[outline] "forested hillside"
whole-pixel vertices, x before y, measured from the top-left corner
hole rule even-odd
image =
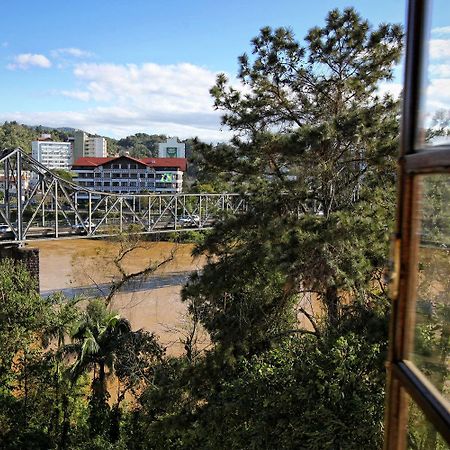
[[[28,152],[31,152],[31,142],[39,137],[43,133],[48,133],[52,135],[53,139],[60,141],[66,141],[69,136],[74,134],[69,128],[57,129],[39,126],[29,126],[17,123],[17,122],[12,121],[10,122],[4,122],[4,124],[0,126],[0,149],[7,149],[19,147]]]
[[[36,139],[43,133],[51,134],[53,140],[66,142],[67,138],[74,135],[75,129],[69,128],[53,128],[41,126],[30,126],[11,121],[0,125],[0,149],[14,148],[19,147],[31,153],[31,142]],[[158,155],[158,143],[166,141],[167,136],[163,134],[155,134],[138,133],[121,139],[116,139],[105,136],[101,136],[106,138],[108,153],[110,156],[127,153],[131,156],[138,158]],[[186,142],[188,155],[191,147],[192,139],[187,139],[182,142]]]

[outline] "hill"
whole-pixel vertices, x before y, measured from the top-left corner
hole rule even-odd
[[[4,149],[20,147],[27,152],[31,152],[31,142],[36,139],[43,133],[51,134],[54,140],[62,141],[66,141],[69,137],[74,135],[75,128],[66,127],[54,128],[40,125],[36,126],[26,125],[13,121],[0,125],[0,149]],[[138,133],[118,140],[110,137],[104,136],[107,141],[108,154],[111,156],[126,153],[133,157],[140,158],[140,157],[157,156],[158,150],[158,143],[166,141],[167,136],[163,134],[155,134]],[[189,156],[192,139],[184,140],[187,145],[187,151]]]

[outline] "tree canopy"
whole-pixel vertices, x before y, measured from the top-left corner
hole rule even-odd
[[[227,170],[235,187],[247,195],[250,206],[248,214],[218,226],[198,250],[215,256],[202,275],[192,281],[185,291],[186,299],[194,298],[204,304],[204,322],[209,327],[210,313],[227,315],[235,303],[242,302],[241,296],[256,298],[271,287],[275,289],[267,298],[267,310],[256,300],[258,307],[277,314],[291,305],[289,298],[305,293],[314,294],[320,299],[326,312],[326,320],[332,324],[339,320],[342,300],[349,297],[367,302],[371,301],[368,286],[379,277],[386,260],[388,236],[393,219],[398,123],[398,103],[390,97],[377,95],[378,83],[392,78],[392,71],[400,56],[402,33],[399,25],[382,25],[374,29],[350,7],[342,12],[333,9],[328,15],[324,27],[310,29],[303,45],[296,41],[291,30],[263,28],[258,36],[252,40],[252,55],[243,54],[239,59],[242,90],[230,86],[225,76],[220,74],[211,92],[217,109],[224,111],[223,123],[235,131],[233,145],[222,148],[205,147],[203,165],[212,173]],[[271,275],[259,271],[263,266]],[[264,290],[258,282],[260,272]]]

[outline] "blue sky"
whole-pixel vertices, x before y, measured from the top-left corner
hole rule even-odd
[[[249,49],[249,42],[264,25],[291,27],[299,39],[313,26],[322,24],[327,11],[335,7],[343,8],[350,3],[341,1],[261,0],[257,1],[167,0],[93,0],[89,1],[17,0],[3,4],[0,23],[0,120],[17,120],[24,123],[76,127],[116,137],[138,132],[163,133],[185,137],[197,135],[208,140],[222,140],[227,138],[227,131],[220,131],[219,114],[213,112],[208,92],[217,72],[225,72],[231,76],[236,75],[238,55]],[[373,24],[384,22],[405,23],[405,2],[395,0],[354,0],[353,5]]]

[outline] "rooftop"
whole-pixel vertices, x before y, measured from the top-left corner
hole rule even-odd
[[[138,159],[128,156],[117,156],[115,157],[83,157],[76,160],[72,166],[72,168],[77,167],[96,167],[101,166],[109,162],[124,159],[141,164],[152,167],[176,167],[185,172],[187,168],[187,158],[146,158]]]

